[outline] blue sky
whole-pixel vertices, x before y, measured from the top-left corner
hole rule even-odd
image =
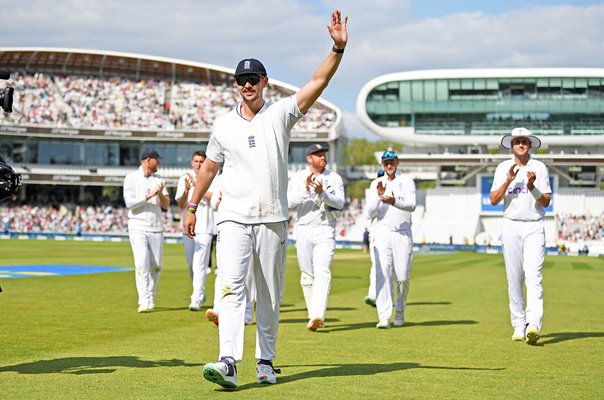
[[[0,46],[57,47],[117,51],[176,58],[234,68],[240,58],[257,57],[265,63],[270,77],[299,86],[303,85],[330,50],[331,42],[326,27],[331,9],[339,8],[349,18],[350,40],[340,69],[322,96],[343,110],[349,136],[373,138],[355,117],[356,97],[363,85],[377,76],[389,73],[422,69],[516,67],[601,67],[604,63],[604,1],[573,0],[539,1],[372,0],[324,1],[296,0],[231,0],[183,0],[172,2],[153,0],[22,0],[18,2],[0,0],[4,20],[0,27]]]

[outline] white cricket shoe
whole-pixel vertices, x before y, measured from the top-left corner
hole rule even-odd
[[[526,333],[526,340],[527,344],[532,345],[536,344],[539,339],[539,331],[535,326],[531,325],[530,324],[527,328]]]
[[[200,311],[202,306],[202,303],[199,301],[195,301],[191,303],[188,308],[191,311]]]
[[[257,364],[256,368],[257,372],[257,382],[261,384],[276,384],[276,377],[274,368],[272,366],[264,364]]]
[[[404,320],[404,315],[403,311],[398,311],[398,309],[395,313],[395,317],[393,323],[394,326],[399,327],[404,326],[405,321]]]
[[[219,362],[206,364],[203,368],[203,375],[206,380],[217,384],[225,388],[237,388],[237,372],[235,364],[227,358],[222,358]]]
[[[384,320],[380,320],[376,325],[376,328],[381,329],[390,329],[390,324],[389,320],[385,319],[382,319]]]
[[[140,304],[137,311],[139,313],[146,313],[150,312],[150,308],[149,308],[148,304],[144,303],[142,304]]]
[[[512,341],[524,341],[525,339],[525,327],[515,327],[514,332],[512,336]]]

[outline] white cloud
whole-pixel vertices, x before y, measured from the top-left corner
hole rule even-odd
[[[18,3],[0,0],[3,16],[0,32],[3,46],[34,46],[67,47],[121,51],[171,57],[233,67],[240,58],[254,56],[264,61],[271,77],[299,86],[304,84],[329,51],[331,43],[326,27],[329,22],[329,10],[338,7],[344,15],[349,15],[349,42],[341,67],[323,96],[350,114],[354,113],[357,93],[365,83],[382,74],[416,69],[480,67],[599,67],[604,65],[604,4],[589,6],[558,5],[554,6],[529,6],[498,14],[483,12],[454,13],[435,18],[417,19],[412,15],[412,0],[341,1],[333,0],[266,0],[261,3],[250,0],[225,2],[221,0],[142,1],[104,0],[23,0]]]

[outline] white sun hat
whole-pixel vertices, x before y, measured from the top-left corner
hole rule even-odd
[[[533,135],[527,128],[522,127],[518,127],[513,129],[510,135],[504,136],[501,141],[501,145],[505,148],[510,149],[512,148],[512,143],[513,139],[520,137],[528,138],[531,144],[531,148],[535,149],[541,147],[541,140],[537,137]]]

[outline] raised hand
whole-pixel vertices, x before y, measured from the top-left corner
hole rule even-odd
[[[386,188],[382,181],[379,181],[377,185],[377,191],[378,195],[380,198],[384,195]]]
[[[526,185],[528,190],[533,190],[534,186],[534,183],[536,179],[536,173],[533,171],[527,171],[527,183]]]
[[[345,48],[348,39],[347,34],[347,30],[346,28],[348,17],[346,16],[343,21],[339,10],[335,10],[332,14],[331,22],[329,26],[327,26],[331,37],[337,47],[337,48],[341,49]]]
[[[306,191],[309,191],[313,180],[313,174],[311,173],[312,174],[308,175],[305,181]]]
[[[323,183],[321,179],[315,178],[313,178],[310,184],[316,194],[319,195],[323,192]]]
[[[512,164],[512,165],[507,173],[507,179],[510,183],[512,181],[516,178],[519,168],[516,164]]]

